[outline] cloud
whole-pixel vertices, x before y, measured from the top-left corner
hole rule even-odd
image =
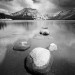
[[[6,9],[12,12],[15,12],[20,10],[24,8],[26,5],[23,1],[24,0],[15,0],[11,1],[0,1],[0,7],[4,9]]]
[[[14,0],[0,0],[1,1],[6,1],[4,2],[12,1]]]
[[[41,1],[39,0],[33,0],[34,3],[39,3]]]
[[[58,8],[54,5],[56,4],[54,4],[48,0],[25,0],[28,5],[32,8],[37,9],[40,13],[44,14],[48,12],[52,13],[51,12],[53,11],[55,11],[53,10]]]
[[[48,0],[51,2],[60,7],[65,8],[74,8],[75,6],[75,0]]]
[[[52,12],[58,11],[63,8],[63,9],[68,8],[75,7],[75,1],[73,0],[1,0],[0,3],[0,8],[6,9],[12,12],[15,12],[27,7],[33,8],[36,9],[43,14],[50,12],[48,13],[54,13]]]
[[[0,3],[0,7],[2,7],[2,6],[7,9],[8,9],[12,12],[15,12],[27,7],[33,8],[38,10],[39,11],[43,14],[47,12],[49,9],[51,11],[56,8],[56,6],[48,0],[15,0],[6,2],[8,1],[6,0],[7,1],[2,0]]]

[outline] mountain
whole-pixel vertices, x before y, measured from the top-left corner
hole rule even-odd
[[[16,19],[20,19],[31,20],[35,19],[38,13],[39,12],[35,9],[27,8],[25,8],[17,12],[11,14],[13,20],[14,19],[15,20]]]
[[[0,13],[0,19],[11,19],[11,16],[4,13]]]
[[[49,19],[58,20],[75,20],[75,8],[71,9],[70,9],[58,12],[59,13],[53,14],[55,15],[51,18]]]
[[[0,19],[10,19],[10,14],[7,10],[1,9],[0,10]]]
[[[0,19],[5,19],[18,20],[39,20],[37,19],[42,20],[75,20],[75,8],[66,10],[60,11],[51,16],[48,14],[43,15],[36,10],[36,9],[29,8],[25,8],[21,10],[14,13],[11,13],[3,11],[3,13],[0,9]]]
[[[1,13],[0,11],[0,20],[2,17],[2,19],[6,18],[9,19],[9,18],[13,20],[33,20],[42,19],[46,19],[46,17],[38,12],[36,9],[29,8],[25,8],[17,12],[8,14],[5,13]]]

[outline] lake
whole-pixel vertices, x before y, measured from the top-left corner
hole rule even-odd
[[[73,20],[51,20],[45,21],[47,20],[42,21],[42,20],[40,21],[36,20],[38,21],[25,20],[27,21],[23,20],[16,20],[12,21],[13,20],[9,21],[0,21],[0,75],[32,75],[28,73],[27,72],[24,67],[24,60],[25,58],[31,50],[37,47],[41,47],[46,48],[48,47],[50,43],[54,43],[56,44],[58,48],[57,51],[53,51],[52,54],[53,52],[54,61],[53,66],[51,71],[52,73],[52,75],[75,75],[75,21]],[[27,50],[22,52],[20,51],[14,51],[13,48],[15,42],[19,40],[19,39],[23,39],[28,40],[30,41],[31,47]],[[39,35],[40,30],[44,27],[48,27],[49,32],[50,30],[50,34],[49,36],[45,36]],[[48,75],[51,73],[49,72],[47,75]]]

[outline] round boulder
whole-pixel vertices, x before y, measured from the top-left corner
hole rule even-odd
[[[49,71],[52,63],[52,57],[50,51],[46,49],[39,47],[34,49],[30,52],[30,53],[26,58],[24,63],[25,65],[25,69],[29,72],[33,74],[39,74],[37,75],[43,74]]]
[[[48,48],[50,51],[56,51],[57,49],[57,45],[55,43],[51,43]]]

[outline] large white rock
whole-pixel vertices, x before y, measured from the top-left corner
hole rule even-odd
[[[53,61],[53,57],[50,51],[47,49],[39,47],[35,48],[28,54],[29,55],[25,58],[24,65],[24,66],[27,71],[28,72],[32,74],[33,75],[44,75],[50,71],[51,69],[51,68]]]
[[[39,47],[34,49],[30,52],[30,55],[33,59],[34,64],[38,67],[41,67],[49,63],[51,56],[50,51],[46,49]]]

